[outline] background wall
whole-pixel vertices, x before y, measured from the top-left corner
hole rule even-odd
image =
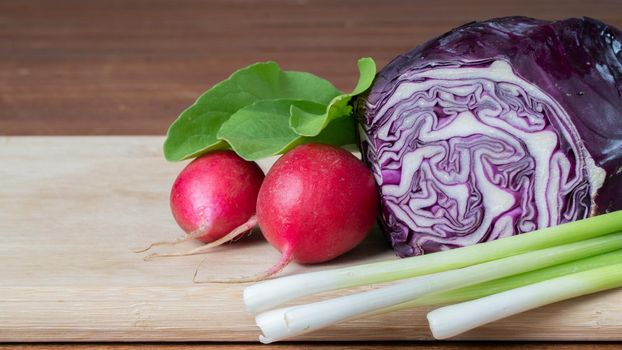
[[[329,79],[342,89],[352,88],[356,78],[356,59],[363,56],[372,56],[381,67],[396,55],[463,23],[497,16],[522,15],[551,19],[586,15],[622,28],[622,1],[546,1],[536,0],[508,1],[492,0],[450,1],[377,1],[369,0],[331,1],[326,0],[272,1],[184,1],[99,0],[95,1],[65,0],[1,0],[0,5],[0,135],[36,134],[62,135],[83,134],[164,134],[170,122],[202,92],[237,69],[256,61],[275,60],[285,68],[309,71]]]

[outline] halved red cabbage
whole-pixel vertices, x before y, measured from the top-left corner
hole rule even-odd
[[[550,22],[521,17],[510,17],[466,24],[395,59],[380,71],[370,91],[355,102],[357,114],[361,119],[361,146],[364,158],[373,170],[381,192],[382,223],[398,256],[410,256],[464,246],[530,231],[622,208],[622,34],[616,29],[589,18]]]

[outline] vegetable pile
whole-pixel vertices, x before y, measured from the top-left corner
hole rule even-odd
[[[185,252],[149,254],[145,259],[199,254],[237,238],[258,225],[266,239],[283,254],[281,259],[264,273],[235,279],[213,279],[200,282],[246,282],[262,280],[279,272],[292,261],[311,264],[324,262],[340,256],[360,243],[373,226],[378,207],[376,186],[370,170],[351,153],[333,145],[351,145],[356,143],[356,122],[350,100],[370,87],[376,72],[375,62],[368,57],[358,60],[359,80],[351,94],[340,92],[330,82],[308,73],[281,70],[275,62],[257,63],[238,71],[200,96],[195,103],[181,114],[169,129],[164,146],[164,156],[171,161],[178,161],[197,157],[178,176],[171,191],[170,204],[175,220],[187,234],[173,241],[156,242],[136,252],[143,252],[159,245],[178,244],[194,238],[208,244]],[[286,153],[269,171],[266,178],[253,160]]]
[[[622,209],[622,51],[619,31],[598,21],[586,18],[551,22],[519,17],[508,17],[464,25],[397,58],[381,70],[369,93],[359,98],[357,111],[362,120],[364,156],[373,170],[381,192],[382,220],[395,250],[399,256],[418,255],[492,240],[584,218],[589,216]]]
[[[237,238],[258,225],[267,241],[282,253],[280,260],[264,272],[253,276],[231,279],[211,279],[203,282],[237,283],[263,280],[278,273],[292,261],[308,264],[315,264],[331,260],[351,250],[363,240],[374,224],[378,206],[377,191],[373,176],[365,164],[348,151],[334,146],[322,144],[305,144],[297,147],[278,159],[266,176],[255,163],[246,161],[231,151],[216,150],[194,160],[184,168],[177,178],[171,191],[170,202],[174,218],[187,235],[171,242],[155,242],[141,252],[157,245],[180,243],[189,239],[197,239],[207,244],[189,251],[164,254],[156,253],[149,255],[145,259],[199,254]]]
[[[293,261],[315,264],[333,259],[356,246],[371,228],[380,206],[380,221],[398,255],[404,259],[286,277],[249,286],[244,292],[244,303],[263,333],[259,340],[268,343],[317,330],[345,320],[414,306],[451,304],[427,314],[433,336],[443,339],[510,315],[561,300],[622,286],[622,48],[620,31],[590,18],[550,22],[521,17],[507,17],[466,24],[393,60],[376,75],[375,63],[367,57],[358,61],[360,79],[351,93],[339,92],[330,82],[308,73],[282,70],[274,62],[258,63],[238,71],[206,92],[171,125],[163,148],[166,159],[174,161],[196,158],[181,173],[171,191],[171,205],[176,221],[189,235],[172,243],[196,237],[207,244],[192,251],[167,255],[196,254],[235,238],[258,225],[269,243],[282,253],[280,261],[260,275],[212,282],[245,282],[268,279]],[[389,282],[394,283],[363,292],[303,305],[279,307],[301,297],[332,290]],[[252,161],[284,153],[265,176]],[[366,165],[340,146],[358,142]]]

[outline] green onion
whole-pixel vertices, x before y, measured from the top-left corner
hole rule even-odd
[[[244,301],[249,312],[256,313],[264,311],[301,297],[327,291],[363,285],[387,282],[455,269],[482,263],[541,249],[584,240],[601,236],[622,230],[622,210],[586,219],[547,228],[532,232],[466,247],[422,256],[361,265],[357,266],[297,275],[267,281],[250,286],[244,290]]]
[[[393,308],[382,310],[386,312],[420,306],[427,306],[456,303],[480,298],[512,289],[566,275],[610,265],[622,262],[622,250],[618,250],[610,253],[594,256],[538,270],[499,279],[470,286],[434,294],[427,295],[410,302],[398,305]]]
[[[336,323],[351,319],[393,306],[401,304],[426,295],[472,285],[584,258],[622,249],[622,232],[525,253],[458,269],[417,277],[388,286],[369,291],[303,305],[269,311],[256,316],[256,323],[261,328],[263,335],[260,340],[265,343],[273,342],[326,327]]]
[[[408,302],[400,304],[371,313],[365,316],[376,315],[399,310],[417,307],[457,303],[480,298],[512,289],[570,274],[610,265],[622,262],[622,250],[618,250],[610,253],[594,256],[545,268],[474,285],[438,293],[429,294]]]
[[[522,312],[556,302],[613,288],[622,287],[622,262],[619,263],[586,271],[576,273],[517,288],[471,301],[444,307],[430,312],[427,317],[434,337],[438,339],[444,339],[449,338],[479,326]]]

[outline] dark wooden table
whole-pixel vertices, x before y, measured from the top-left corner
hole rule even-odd
[[[100,135],[163,134],[171,121],[203,91],[238,68],[257,61],[276,60],[285,68],[309,71],[329,79],[342,89],[350,89],[356,78],[356,58],[371,55],[381,67],[397,54],[464,22],[508,15],[524,15],[547,19],[557,19],[575,16],[590,16],[622,28],[622,1],[563,1],[523,0],[510,2],[494,0],[450,1],[275,1],[181,1],[103,0],[99,1],[63,0],[1,0],[0,5],[0,135]],[[581,347],[596,349],[621,348],[622,344],[588,343],[399,343],[290,344],[269,346],[250,344],[51,344],[27,345],[7,344],[0,347],[18,349],[196,349],[219,348],[230,349],[353,348],[374,349],[411,348],[454,349],[462,348],[485,349],[500,347],[511,349],[573,349]]]

